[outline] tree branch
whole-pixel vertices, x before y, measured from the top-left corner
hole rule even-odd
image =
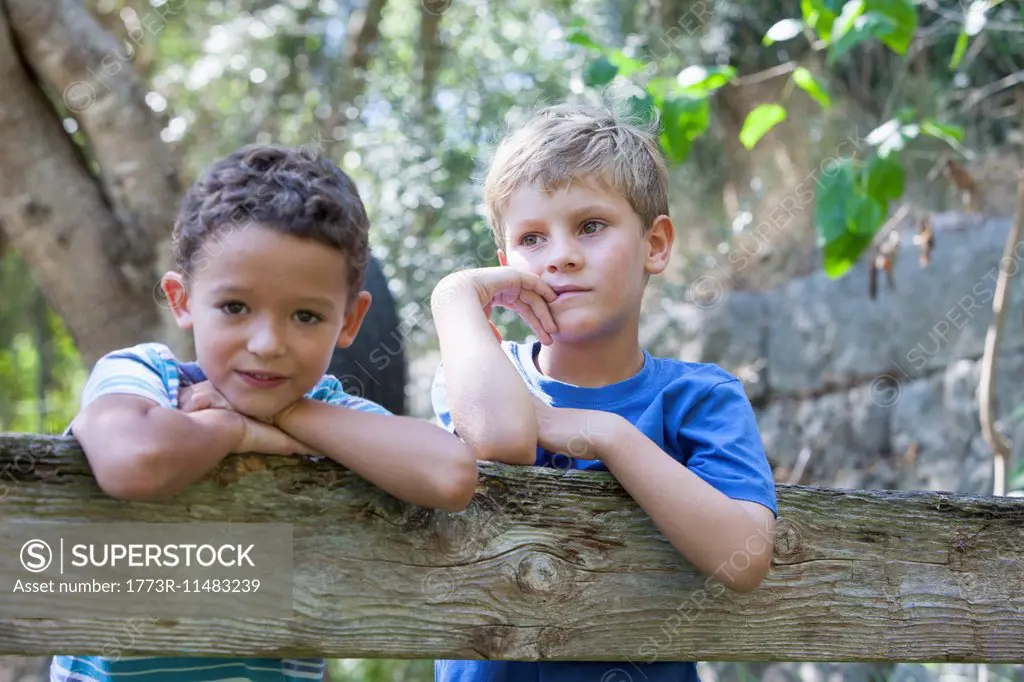
[[[982,435],[986,443],[993,452],[994,462],[993,495],[1004,495],[1006,486],[1006,470],[1012,450],[1010,442],[998,432],[995,426],[994,385],[997,361],[997,354],[1010,293],[1009,282],[1016,269],[1000,267],[993,300],[993,317],[987,332],[982,362],[982,371],[979,389],[979,406]],[[1024,172],[1020,172],[1016,214],[1004,247],[1002,262],[1008,259],[1013,262],[1016,246],[1020,240],[1024,218]]]

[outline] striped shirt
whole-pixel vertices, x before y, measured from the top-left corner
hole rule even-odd
[[[51,682],[302,682],[324,679],[325,660],[320,658],[304,658],[158,657],[115,657],[58,655],[53,658],[50,671]],[[207,379],[197,364],[178,361],[166,345],[155,343],[144,343],[106,354],[94,366],[83,390],[81,409],[104,394],[130,394],[148,398],[163,407],[177,409],[180,389]],[[375,402],[346,393],[337,378],[326,374],[305,396],[311,399],[364,411],[386,414],[391,413]],[[69,425],[64,435],[73,435]]]

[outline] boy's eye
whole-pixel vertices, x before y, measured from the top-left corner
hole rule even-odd
[[[604,224],[600,222],[591,220],[592,221],[586,221],[582,226],[582,231],[586,234],[591,234],[595,233],[604,227]]]
[[[295,316],[298,321],[303,324],[314,324],[323,320],[323,316],[311,311],[305,310],[300,310],[295,313]]]
[[[539,240],[539,236],[534,234],[528,234],[521,237],[520,244],[524,246],[532,246],[537,244]]]
[[[231,315],[236,315],[241,314],[246,311],[246,307],[244,303],[236,301],[232,301],[221,304],[219,307],[224,313]]]

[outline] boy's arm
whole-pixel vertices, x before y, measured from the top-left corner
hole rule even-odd
[[[457,511],[465,509],[475,493],[477,478],[476,461],[470,448],[456,436],[435,425],[417,418],[371,412],[304,398],[274,418],[278,428],[333,460],[343,465],[394,496],[420,506]]]
[[[242,443],[246,430],[244,420],[240,415],[224,410],[214,409],[188,413],[161,406],[144,397],[125,394],[109,394],[98,397],[82,410],[72,423],[73,434],[85,453],[99,485],[107,494],[120,499],[138,501],[163,499],[174,495],[201,478]]]
[[[673,546],[691,563],[706,575],[712,575],[726,586],[741,593],[757,588],[770,569],[775,534],[775,517],[772,511],[759,503],[729,497],[685,466],[674,460],[643,433],[621,417],[608,429],[610,437],[599,446],[602,460],[616,479],[644,510]]]
[[[495,338],[485,311],[498,298],[497,304],[517,310],[543,341],[551,341],[547,333],[556,330],[544,300],[554,300],[555,293],[539,279],[506,267],[499,267],[457,272],[443,278],[435,288],[431,300],[432,312],[440,347],[447,401],[454,427],[460,438],[470,445],[477,459],[532,466],[536,458],[537,428],[530,392]]]
[[[770,567],[775,535],[775,487],[762,447],[753,412],[738,380],[717,385],[693,408],[677,434],[690,456],[685,467],[620,415],[600,411],[554,408],[535,400],[540,428],[540,439],[545,448],[588,459],[599,458],[683,557],[706,575],[712,575],[734,591],[751,591],[760,584]]]

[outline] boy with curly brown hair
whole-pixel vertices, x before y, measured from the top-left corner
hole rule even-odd
[[[333,459],[396,497],[421,506],[457,511],[466,508],[476,488],[476,462],[472,450],[455,436],[424,420],[391,414],[380,405],[344,391],[338,379],[325,374],[335,347],[347,347],[355,338],[372,300],[362,286],[369,255],[367,214],[351,179],[326,158],[278,146],[247,146],[212,164],[187,192],[174,228],[176,270],[165,274],[160,283],[178,325],[193,332],[196,362],[180,362],[163,343],[143,343],[106,354],[94,366],[84,389],[80,411],[66,431],[78,440],[103,491],[126,501],[170,498],[204,476],[230,453],[307,454]],[[325,672],[323,659],[145,657],[120,659],[79,656],[55,656],[50,679],[82,681],[123,679],[204,682],[228,680],[320,680]]]

